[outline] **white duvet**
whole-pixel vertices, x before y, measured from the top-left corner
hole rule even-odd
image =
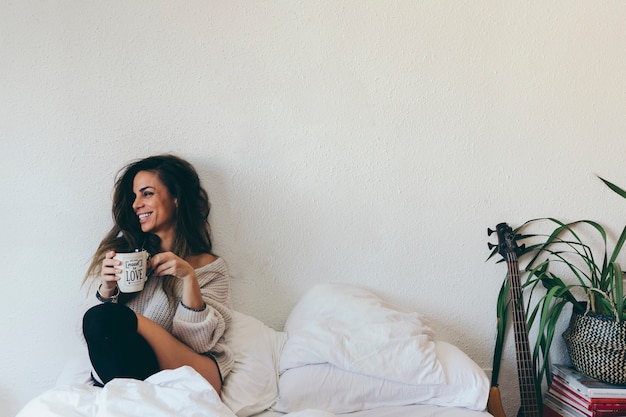
[[[336,284],[316,285],[306,293],[292,310],[285,325],[288,337],[280,359],[280,373],[305,366],[327,363],[344,371],[406,384],[439,384],[445,382],[445,376],[435,350],[434,333],[421,314],[413,312],[405,312],[362,288]]]
[[[136,416],[167,417],[191,416],[198,417],[236,417],[233,413],[221,400],[215,391],[203,377],[190,367],[182,367],[177,369],[162,371],[143,381],[131,379],[114,379],[103,388],[82,384],[60,386],[47,391],[30,402],[17,416],[21,417],[132,417]]]
[[[223,402],[215,391],[205,379],[193,369],[185,366],[174,370],[162,371],[143,381],[131,379],[115,379],[102,388],[81,384],[61,386],[47,391],[30,402],[16,417],[182,417],[237,417]],[[290,417],[331,417],[335,415],[319,410],[303,410],[298,412],[286,414]]]
[[[235,355],[235,366],[226,379],[220,398],[208,382],[190,367],[162,371],[143,381],[131,379],[115,379],[102,388],[89,386],[89,364],[87,358],[79,358],[68,378],[29,402],[16,417],[188,417],[248,417],[268,409],[293,417],[326,417],[368,409],[426,404],[482,415],[488,396],[489,382],[484,373],[469,357],[452,345],[433,339],[434,333],[419,314],[401,311],[365,290],[353,287],[327,284],[314,287],[296,305],[287,320],[284,332],[274,330],[252,317],[236,312],[224,339]]]

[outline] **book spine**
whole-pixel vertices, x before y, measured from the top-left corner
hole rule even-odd
[[[550,388],[559,392],[567,393],[569,396],[573,397],[580,402],[587,404],[592,408],[597,404],[610,404],[616,407],[622,407],[626,408],[626,398],[591,398],[583,396],[580,392],[576,391],[558,376],[553,374],[553,379]]]
[[[544,402],[546,401],[559,407],[563,410],[568,410],[571,414],[575,412],[588,417],[592,417],[592,411],[586,409],[586,407],[571,400],[566,397],[560,396],[556,396],[550,391],[544,396]]]
[[[550,405],[561,412],[566,411],[573,413],[579,413],[588,417],[621,417],[626,416],[626,404],[615,404],[605,403],[593,404],[588,402],[584,402],[576,398],[569,389],[559,390],[553,383],[544,397],[544,404]]]
[[[549,406],[545,404],[543,406],[543,417],[565,417]]]
[[[568,404],[575,408],[583,410],[591,410],[591,404],[579,400],[573,396],[565,392],[555,389],[551,387],[546,395],[549,395],[556,401]]]
[[[626,399],[626,387],[620,386],[613,388],[614,387],[598,386],[588,386],[580,380],[583,379],[595,385],[611,385],[594,380],[579,373],[571,369],[555,365],[553,368],[553,373],[574,390],[587,398],[619,398]]]
[[[588,417],[583,413],[579,412],[566,405],[561,404],[553,401],[550,397],[546,396],[543,402],[544,408],[544,412],[546,408],[551,409],[557,416],[566,417]],[[544,413],[544,417],[547,417],[545,413]]]

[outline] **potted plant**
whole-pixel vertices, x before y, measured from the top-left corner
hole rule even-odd
[[[533,357],[537,374],[536,381],[539,386],[544,378],[548,384],[551,380],[549,353],[562,312],[567,305],[572,305],[572,314],[569,326],[563,335],[572,362],[577,369],[587,375],[611,383],[626,384],[626,318],[622,268],[617,261],[626,240],[626,225],[622,230],[613,247],[609,247],[607,240],[607,230],[600,223],[590,220],[582,220],[566,223],[554,218],[541,218],[528,221],[514,230],[519,246],[520,272],[524,278],[522,286],[527,299],[526,312],[528,330],[535,328],[537,338],[534,344]],[[626,198],[626,191],[612,183],[599,177],[608,187],[622,197]],[[506,291],[501,291],[498,303],[498,317],[503,315],[502,309],[506,307]],[[504,331],[499,318],[499,332]],[[547,230],[539,233],[535,230]]]

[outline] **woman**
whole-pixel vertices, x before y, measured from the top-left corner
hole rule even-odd
[[[113,207],[114,226],[100,243],[84,280],[99,283],[96,291],[91,290],[86,312],[83,317],[83,330],[93,368],[92,375],[96,382],[104,384],[116,377],[143,379],[163,369],[172,369],[185,365],[191,366],[199,373],[220,393],[223,379],[233,367],[234,359],[231,351],[223,340],[223,335],[232,318],[231,310],[229,276],[225,262],[212,254],[208,220],[210,204],[195,169],[183,159],[170,155],[159,155],[136,161],[122,170],[115,184]],[[142,291],[131,294],[120,293],[117,285],[120,261],[113,259],[116,252],[128,252],[137,249],[145,249],[152,255],[147,266],[151,274]]]

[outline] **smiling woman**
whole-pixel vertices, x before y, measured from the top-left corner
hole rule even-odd
[[[86,282],[99,284],[84,305],[83,330],[93,368],[92,375],[96,384],[104,384],[116,377],[143,379],[163,369],[173,369],[185,365],[193,367],[219,392],[224,378],[233,367],[233,354],[223,341],[224,332],[232,320],[229,277],[225,261],[212,255],[208,216],[210,208],[208,197],[194,168],[187,161],[172,155],[158,155],[134,162],[122,169],[115,185],[113,208],[114,225],[99,245],[85,278]],[[144,249],[152,255],[146,266],[152,272],[142,291],[128,294],[121,292],[117,284],[121,271],[121,261],[115,258],[116,252],[130,252]]]
[[[161,240],[161,245],[171,249],[172,242],[164,242],[165,239],[175,236],[175,214],[178,203],[178,199],[171,196],[167,188],[160,179],[156,172],[146,171],[139,171],[134,178],[135,201],[131,204],[138,218],[142,232],[156,234]]]

